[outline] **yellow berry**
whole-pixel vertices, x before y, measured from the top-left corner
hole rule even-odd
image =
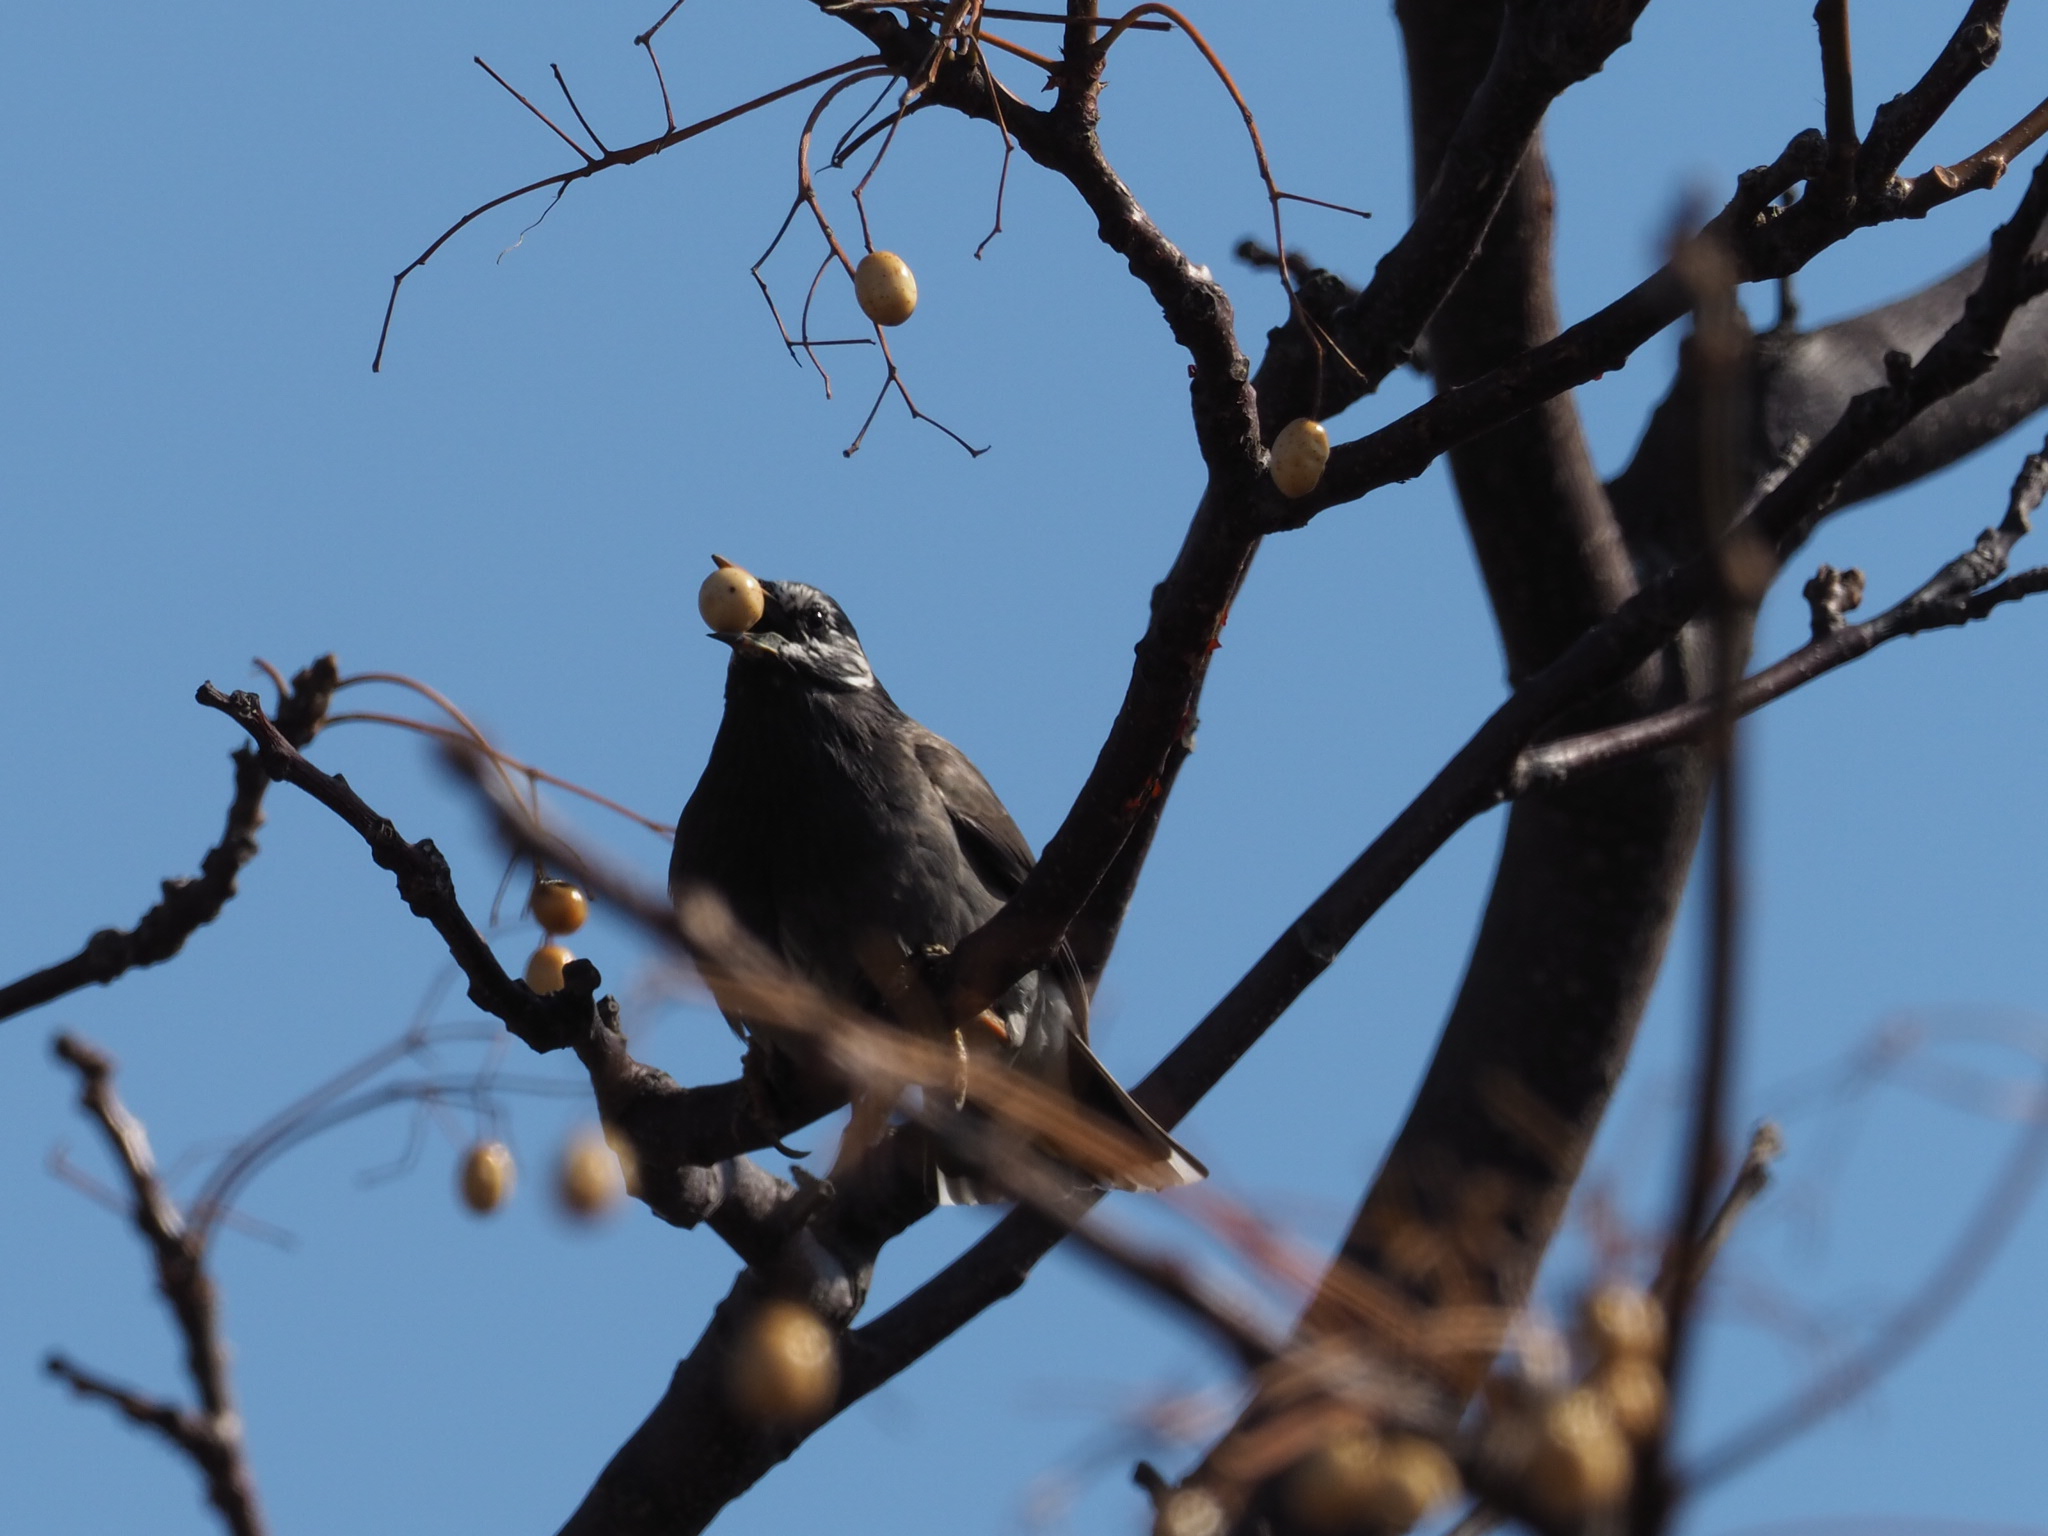
[[[511,1152],[504,1143],[494,1140],[475,1143],[468,1149],[460,1165],[459,1186],[463,1202],[477,1214],[490,1214],[509,1199],[516,1181],[516,1170]]]
[[[742,1414],[758,1423],[785,1425],[810,1423],[820,1418],[836,1398],[838,1383],[837,1344],[832,1332],[810,1309],[798,1303],[778,1300],[764,1303],[744,1325],[730,1358],[728,1382],[733,1402]]]
[[[1339,1435],[1312,1450],[1288,1472],[1281,1493],[1288,1513],[1305,1529],[1319,1536],[1332,1536],[1358,1528],[1366,1522],[1364,1512],[1371,1497],[1381,1451],[1376,1435],[1362,1431]]]
[[[595,1218],[614,1205],[622,1192],[623,1181],[618,1161],[602,1134],[586,1130],[575,1134],[564,1146],[558,1171],[557,1191],[562,1204],[571,1214],[584,1218]]]
[[[565,947],[551,943],[540,946],[530,957],[525,970],[525,981],[533,991],[544,995],[560,991],[564,984],[564,968],[575,956]]]
[[[1663,1309],[1658,1300],[1642,1289],[1628,1284],[1614,1283],[1603,1286],[1587,1298],[1582,1312],[1586,1335],[1595,1355],[1603,1361],[1629,1356],[1648,1358],[1658,1355],[1663,1349],[1666,1329]]]
[[[1420,1437],[1403,1435],[1382,1442],[1375,1478],[1366,1503],[1369,1522],[1379,1530],[1405,1531],[1456,1493],[1461,1483],[1454,1463],[1436,1443]]]
[[[721,633],[738,633],[750,630],[760,619],[765,610],[765,595],[758,580],[745,569],[714,555],[717,567],[699,588],[699,613],[710,630]]]
[[[602,1130],[603,1139],[617,1162],[620,1179],[626,1193],[637,1198],[642,1191],[638,1154],[629,1136],[608,1123]]]
[[[1588,1385],[1602,1396],[1611,1416],[1625,1435],[1638,1442],[1647,1440],[1661,1427],[1667,1409],[1668,1392],[1662,1372],[1655,1361],[1643,1355],[1621,1355],[1604,1364],[1593,1376]]]
[[[1526,1490],[1538,1507],[1561,1523],[1576,1524],[1594,1510],[1612,1507],[1626,1494],[1633,1472],[1631,1448],[1600,1393],[1582,1387],[1558,1397],[1543,1411],[1536,1444],[1526,1470]]]
[[[918,298],[917,284],[909,266],[900,256],[888,251],[875,251],[864,257],[855,271],[856,297],[863,312],[879,326],[897,326],[908,320],[916,309]]]
[[[1327,432],[1320,422],[1309,418],[1297,418],[1282,428],[1273,441],[1269,457],[1269,468],[1274,484],[1285,497],[1298,498],[1314,490],[1321,479],[1331,451]]]
[[[1187,1486],[1172,1491],[1158,1503],[1152,1528],[1153,1536],[1223,1536],[1228,1528],[1228,1517],[1220,1500],[1210,1491],[1201,1487]]]
[[[1460,1481],[1454,1464],[1434,1442],[1403,1434],[1380,1440],[1369,1432],[1352,1432],[1328,1441],[1295,1465],[1282,1488],[1287,1510],[1302,1527],[1321,1536],[1355,1532],[1404,1532],[1456,1492]]]
[[[558,935],[573,933],[583,926],[588,916],[589,904],[585,893],[573,883],[557,879],[546,879],[536,883],[530,899],[531,910],[535,918],[548,933]]]

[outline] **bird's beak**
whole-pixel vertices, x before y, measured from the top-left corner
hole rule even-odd
[[[731,647],[736,655],[760,656],[779,659],[784,638],[773,633],[761,633],[737,631],[711,631],[708,636]]]

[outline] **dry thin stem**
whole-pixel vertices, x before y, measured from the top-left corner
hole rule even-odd
[[[589,788],[522,761],[487,742],[479,743],[468,733],[402,716],[370,711],[353,711],[331,715],[325,723],[329,726],[357,722],[381,724],[411,731],[452,746],[476,747],[494,763],[533,782],[543,783],[577,796],[636,823],[659,836],[673,838],[675,826],[646,815]]]
[[[563,130],[479,56],[474,56],[473,61],[488,74],[522,105],[559,137],[588,164],[595,164],[600,157],[592,154]]]
[[[1096,46],[1104,54],[1145,15],[1159,15],[1186,35],[1227,91],[1242,118],[1269,201],[1276,259],[1275,267],[1288,299],[1290,310],[1306,330],[1317,353],[1318,403],[1310,413],[1320,415],[1321,358],[1326,347],[1348,371],[1360,372],[1326,328],[1307,309],[1301,299],[1287,255],[1281,203],[1291,195],[1281,191],[1273,172],[1256,117],[1222,58],[1194,24],[1172,6],[1149,0],[1120,16]],[[1347,212],[1360,212],[1337,204],[1321,204]],[[1293,200],[1317,203],[1318,199],[1297,197]]]
[[[550,70],[567,103],[586,133],[597,147],[601,154],[609,154],[609,149],[592,127],[576,102],[558,65],[551,63]]]
[[[712,116],[680,128],[672,127],[660,136],[592,158],[586,155],[584,164],[570,171],[551,175],[491,199],[469,211],[440,234],[413,261],[395,275],[372,366],[373,372],[380,371],[400,290],[411,273],[425,266],[451,238],[487,212],[542,190],[556,189],[558,195],[573,183],[609,168],[637,163],[739,117],[845,73],[876,63],[876,56],[863,56],[812,74]]]

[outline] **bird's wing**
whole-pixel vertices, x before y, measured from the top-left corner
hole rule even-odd
[[[927,728],[912,723],[912,744],[917,760],[943,801],[965,856],[991,894],[1007,900],[1023,882],[1035,861],[1030,845],[984,776],[958,748]]]
[[[1036,861],[1030,845],[987,780],[960,749],[927,728],[912,722],[912,748],[927,777],[940,795],[966,858],[990,893],[1006,901],[1020,887]],[[1089,1033],[1090,1002],[1087,988],[1071,950],[1063,940],[1052,964],[1053,977],[1068,1001],[1073,1033],[1085,1043]]]

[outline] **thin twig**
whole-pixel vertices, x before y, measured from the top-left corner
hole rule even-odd
[[[473,56],[473,61],[569,146],[588,164],[594,164],[602,157],[592,154],[563,130],[479,56]]]
[[[479,748],[488,758],[512,772],[573,794],[638,824],[657,835],[673,838],[675,826],[638,812],[598,792],[520,760],[488,742],[478,743],[469,733],[402,716],[370,711],[351,711],[331,715],[325,723],[330,727],[346,723],[375,723],[408,730],[451,745]]]
[[[1826,626],[1806,645],[1741,682],[1734,693],[1735,708],[1747,715],[1894,639],[1985,620],[2002,607],[2048,587],[2048,572],[2026,571],[2001,582],[2013,548],[2026,533],[2048,487],[2048,443],[2042,450],[2027,457],[2014,483],[2003,522],[1981,534],[1973,548],[1953,560],[1893,607],[1861,623]],[[1712,725],[1712,703],[1696,701],[1623,725],[1529,748],[1520,755],[1512,772],[1510,794],[1517,795],[1699,737]]]
[[[1785,1150],[1782,1133],[1775,1123],[1765,1121],[1755,1128],[1741,1165],[1710,1220],[1704,1226],[1691,1251],[1696,1286],[1710,1268],[1744,1213],[1769,1184],[1772,1166]],[[1676,1248],[1666,1247],[1665,1262],[1651,1290],[1667,1303],[1674,1289]]]
[[[1945,1255],[1913,1294],[1891,1314],[1869,1343],[1786,1401],[1725,1438],[1681,1473],[1683,1487],[1694,1492],[1718,1482],[1783,1447],[1865,1393],[1923,1343],[1971,1291],[2017,1227],[2021,1215],[2048,1173],[2048,1084],[2036,1093],[2025,1127],[1999,1173]]]
[[[185,1369],[199,1401],[195,1409],[181,1409],[120,1387],[52,1355],[45,1368],[81,1394],[107,1401],[136,1422],[155,1430],[192,1461],[206,1483],[208,1497],[232,1536],[263,1536],[265,1525],[244,1450],[241,1420],[234,1400],[227,1347],[219,1332],[216,1292],[204,1264],[204,1239],[187,1222],[159,1179],[145,1129],[122,1102],[114,1088],[112,1059],[77,1037],[61,1034],[54,1043],[56,1055],[79,1074],[81,1106],[101,1129],[129,1184],[128,1215],[151,1251],[159,1291],[171,1311],[181,1339]]]
[[[874,56],[865,56],[817,72],[685,127],[670,129],[658,137],[592,158],[586,155],[584,164],[570,171],[552,175],[500,195],[478,205],[448,227],[394,278],[372,365],[373,372],[380,371],[400,290],[411,273],[425,266],[450,239],[481,216],[501,206],[543,190],[560,189],[612,167],[634,164],[755,110],[847,72],[876,62]]]
[[[195,931],[213,921],[236,892],[239,873],[258,852],[256,833],[263,823],[263,798],[270,782],[254,753],[244,747],[232,754],[235,788],[220,841],[203,857],[197,877],[163,881],[161,898],[130,930],[104,929],[94,934],[78,954],[0,987],[0,1020],[37,1007],[85,986],[109,984],[128,970],[158,964],[175,956]],[[309,742],[323,723],[339,673],[331,655],[302,670],[288,687],[268,664],[262,665],[279,684],[278,729],[297,746]]]
[[[596,146],[601,154],[610,154],[609,149],[592,128],[569,89],[558,65],[551,62],[550,69],[566,101],[580,124]]]

